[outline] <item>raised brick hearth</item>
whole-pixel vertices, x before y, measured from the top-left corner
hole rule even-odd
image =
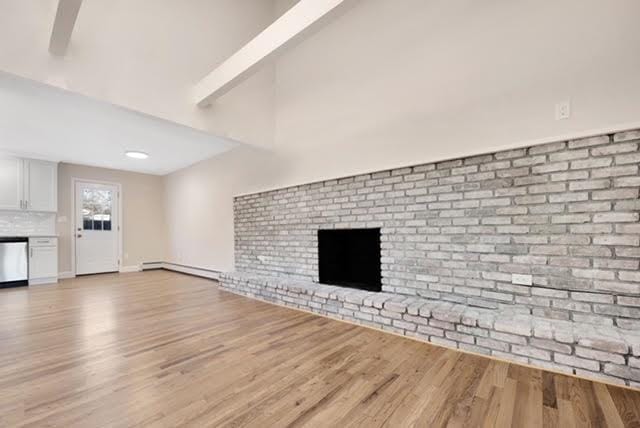
[[[639,194],[640,130],[554,143],[437,163],[391,170],[243,196],[235,198],[236,272],[222,277],[223,286],[235,292],[413,336],[436,343],[588,376],[640,386],[639,340],[640,328],[640,251]],[[334,228],[381,228],[382,293],[374,294],[318,284],[317,230]],[[531,275],[532,285],[514,284],[514,274]]]
[[[501,311],[479,308],[443,301],[350,289],[285,278],[243,273],[226,273],[221,276],[221,284],[227,290],[251,297],[373,327],[449,347],[500,358],[599,380],[640,388],[640,335],[614,327],[584,324],[536,317],[507,309]]]

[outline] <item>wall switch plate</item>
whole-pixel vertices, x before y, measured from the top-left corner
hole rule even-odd
[[[526,285],[531,286],[532,284],[532,275],[516,274],[512,274],[512,284],[522,285]]]
[[[555,118],[556,120],[560,120],[569,119],[571,114],[571,105],[570,100],[566,100],[556,104],[555,109]]]

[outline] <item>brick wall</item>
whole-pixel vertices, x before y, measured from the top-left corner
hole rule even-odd
[[[383,291],[394,294],[410,295],[490,309],[517,311],[535,316],[633,329],[640,328],[640,232],[638,196],[640,181],[638,173],[640,130],[570,141],[566,141],[472,157],[332,180],[235,198],[236,270],[246,272],[282,276],[318,282],[317,229],[381,227]],[[511,274],[531,274],[533,286],[514,285]]]

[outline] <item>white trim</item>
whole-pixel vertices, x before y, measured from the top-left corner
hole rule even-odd
[[[64,56],[67,50],[81,5],[83,0],[59,0],[49,43],[49,52],[54,55],[59,56]]]
[[[29,286],[34,286],[49,284],[57,284],[58,280],[58,277],[52,277],[48,278],[29,279]]]
[[[135,272],[139,272],[142,270],[140,266],[138,265],[134,265],[130,266],[122,266],[119,271],[119,273],[126,273]]]
[[[193,89],[193,98],[199,107],[206,107],[213,101],[227,92],[251,75],[264,63],[300,38],[302,34],[318,23],[327,15],[346,2],[346,0],[300,0],[250,41],[243,46],[197,83]]]
[[[220,272],[215,271],[208,269],[182,265],[168,262],[161,262],[161,268],[166,270],[188,274],[206,278],[210,279],[219,280]],[[147,266],[145,264],[142,270],[146,270]],[[153,263],[153,265],[157,265],[159,263]]]
[[[266,187],[242,193],[234,194],[233,197],[238,197],[273,191],[283,189],[331,180],[346,178],[367,174],[420,165],[442,162],[510,150],[556,142],[572,140],[633,130],[640,129],[640,121],[613,125],[608,127],[568,133],[559,135],[492,146],[485,148],[453,153],[455,154],[438,157],[419,159],[409,164],[405,163],[392,164],[382,168],[368,169],[346,173],[345,175],[320,178],[302,182],[295,181],[291,183],[280,185],[276,187]]]
[[[76,230],[76,208],[75,204],[76,196],[76,183],[80,182],[109,185],[117,187],[119,196],[118,199],[118,225],[119,229],[118,234],[118,250],[119,266],[122,266],[123,256],[123,198],[122,183],[101,180],[97,180],[75,177],[71,177],[71,232],[70,236],[71,246],[71,272],[75,278],[76,272],[76,241],[75,236]]]
[[[70,271],[65,271],[67,272],[59,272],[58,277],[58,279],[71,279],[76,277],[75,273]]]

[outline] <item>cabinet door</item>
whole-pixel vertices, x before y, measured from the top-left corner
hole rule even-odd
[[[30,247],[29,272],[29,279],[56,278],[58,274],[57,257],[57,246],[49,246],[45,247]]]
[[[57,212],[57,163],[34,160],[25,160],[25,198],[27,202],[27,209],[33,211],[40,211]]]
[[[0,157],[0,209],[5,210],[18,210],[22,209],[23,193],[23,163],[22,159],[10,157]]]

